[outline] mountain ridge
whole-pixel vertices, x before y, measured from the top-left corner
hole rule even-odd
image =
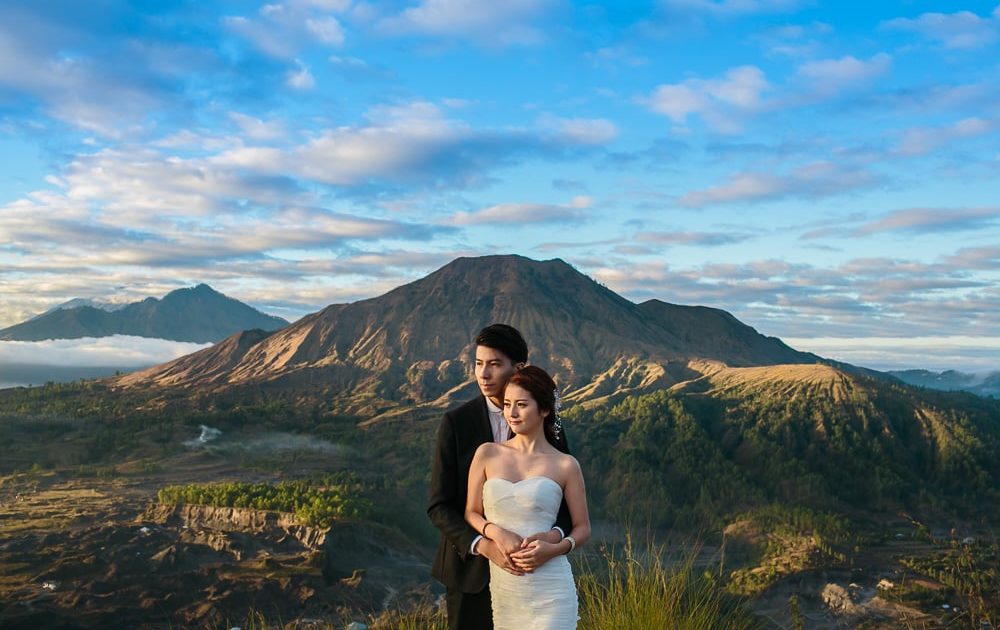
[[[890,370],[885,373],[909,385],[944,391],[964,391],[983,396],[1000,396],[1000,370],[980,375],[953,370],[938,372],[920,369],[909,369],[907,370]]]
[[[472,338],[484,325],[503,321],[521,330],[531,347],[530,361],[553,371],[568,401],[599,398],[628,391],[642,391],[668,386],[691,377],[690,361],[716,361],[735,366],[766,365],[782,363],[815,363],[822,358],[792,349],[776,338],[765,337],[723,310],[675,305],[656,300],[635,304],[558,259],[538,261],[520,256],[487,256],[473,258],[459,258],[420,279],[397,287],[382,295],[348,304],[332,304],[252,343],[227,341],[177,360],[117,379],[115,386],[126,387],[205,389],[215,391],[266,386],[272,389],[295,389],[304,383],[319,384],[325,379],[351,391],[323,390],[352,412],[371,412],[403,404],[444,404],[470,391]]]
[[[0,340],[37,341],[48,339],[69,339],[87,337],[102,337],[118,334],[200,343],[217,342],[238,331],[256,328],[275,330],[288,324],[285,319],[265,314],[241,302],[216,291],[205,283],[191,287],[178,289],[168,293],[162,298],[149,297],[112,310],[86,305],[55,309],[26,321],[0,330]]]

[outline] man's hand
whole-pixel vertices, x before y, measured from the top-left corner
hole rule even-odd
[[[512,561],[509,555],[503,552],[497,544],[492,540],[484,538],[477,543],[476,550],[479,554],[487,558],[494,564],[513,575],[524,575],[524,571],[517,567]]]
[[[525,547],[532,542],[538,540],[554,544],[559,543],[563,538],[559,531],[554,528],[547,531],[534,534],[525,538],[522,543],[521,548]]]

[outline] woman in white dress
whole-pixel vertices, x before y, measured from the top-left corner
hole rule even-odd
[[[476,531],[495,542],[511,559],[515,569],[503,568],[490,563],[490,588],[495,630],[575,630],[578,617],[577,595],[571,569],[566,554],[589,540],[590,528],[583,476],[577,459],[556,449],[561,423],[558,417],[558,392],[550,376],[540,368],[527,365],[512,376],[504,392],[504,414],[514,436],[504,443],[485,443],[479,447],[470,466],[466,519]],[[551,529],[564,496],[573,524],[571,532],[559,541],[558,531]]]

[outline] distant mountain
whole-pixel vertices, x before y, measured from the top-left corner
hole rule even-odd
[[[568,400],[587,400],[666,387],[699,374],[690,366],[713,362],[733,366],[771,365],[782,363],[816,363],[820,357],[791,349],[778,339],[765,337],[724,311],[703,307],[673,305],[654,300],[635,305],[558,259],[541,262],[518,256],[489,256],[458,259],[424,278],[368,300],[330,306],[276,332],[253,331],[240,333],[213,347],[119,379],[116,384],[127,387],[181,387],[214,391],[266,387],[272,392],[309,389],[347,411],[366,413],[401,405],[432,403],[445,404],[474,390],[471,379],[472,339],[479,329],[493,322],[506,322],[520,329],[531,346],[530,361],[553,370]]]
[[[90,305],[66,306],[13,326],[0,330],[0,340],[32,341],[89,337],[102,337],[118,334],[202,343],[218,341],[239,331],[251,329],[275,330],[288,324],[287,320],[265,314],[243,303],[219,293],[207,285],[201,284],[195,287],[172,291],[161,299],[149,298],[111,310]]]
[[[978,375],[952,370],[939,372],[917,369],[910,370],[891,371],[885,372],[910,385],[946,391],[965,391],[984,396],[1000,396],[1000,370],[984,375]]]
[[[63,303],[57,305],[49,309],[41,314],[31,318],[32,320],[42,317],[58,310],[68,310],[80,307],[87,306],[109,312],[113,312],[128,306],[128,302],[111,302],[89,298],[74,298]]]

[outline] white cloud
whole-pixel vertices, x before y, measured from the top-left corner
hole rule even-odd
[[[406,9],[396,15],[385,17],[379,23],[379,28],[385,33],[398,35],[409,34],[466,39],[476,44],[492,46],[535,44],[543,40],[543,31],[533,23],[547,13],[554,3],[550,0],[507,0],[503,2],[492,2],[481,0],[421,0],[417,5]]]
[[[898,143],[891,151],[897,155],[910,156],[916,156],[925,155],[941,147],[957,141],[979,137],[1000,131],[1000,119],[986,119],[978,117],[969,117],[957,121],[949,125],[934,127],[912,128],[904,131]]]
[[[782,194],[787,190],[788,182],[777,176],[763,173],[739,173],[732,176],[726,183],[705,189],[688,193],[681,197],[679,201],[683,206],[698,207],[715,204],[732,202],[751,201],[776,197]]]
[[[230,112],[229,116],[231,120],[237,124],[241,132],[241,136],[252,140],[265,141],[277,140],[288,137],[289,132],[282,121],[278,120],[265,121],[261,119],[238,112]]]
[[[308,18],[305,23],[308,31],[318,40],[329,45],[339,47],[344,43],[345,36],[343,28],[338,20],[331,16],[327,16],[319,18]]]
[[[887,258],[858,258],[839,265],[827,266],[781,260],[755,260],[740,264],[710,263],[689,267],[667,265],[660,256],[638,263],[611,254],[594,258],[589,265],[571,261],[618,292],[636,301],[658,298],[681,304],[702,304],[725,309],[764,334],[778,336],[783,339],[829,337],[860,339],[886,337],[948,337],[958,330],[970,338],[1000,338],[995,314],[1000,307],[1000,292],[989,278],[969,276],[966,256],[951,260],[948,256],[931,263]],[[950,348],[958,356],[992,362],[992,369],[1000,369],[996,348],[974,349],[974,342],[965,348]],[[936,367],[927,355],[922,362],[908,367]],[[997,248],[993,248],[993,270],[1000,268],[996,263]],[[989,257],[989,251],[973,256]]]
[[[213,344],[200,344],[122,335],[115,335],[110,337],[50,340],[33,342],[11,341],[0,341],[0,363],[84,367],[138,367],[161,363],[208,347]]]
[[[867,60],[861,60],[849,55],[836,59],[831,59],[812,61],[800,65],[797,71],[800,76],[812,82],[815,90],[821,94],[834,94],[844,90],[863,86],[875,79],[888,73],[891,67],[892,59],[888,54],[879,53]]]
[[[803,4],[802,0],[661,0],[664,5],[670,8],[689,10],[720,16],[735,16],[753,14],[781,12],[794,10]]]
[[[582,211],[593,205],[593,200],[586,196],[579,196],[562,205],[530,203],[516,203],[500,204],[483,208],[472,212],[458,212],[445,222],[456,225],[482,225],[486,224],[509,225],[544,223],[577,222],[586,218]]]
[[[68,55],[54,43],[64,41],[71,49],[80,35],[52,25],[35,23],[32,29],[0,28],[0,85],[38,100],[46,113],[56,119],[81,129],[106,137],[120,137],[140,129],[147,115],[161,106],[171,97],[165,91],[155,88],[149,78],[166,79],[151,69],[147,77],[138,77],[126,72],[109,71],[108,60],[84,54]],[[135,63],[143,64],[146,51],[140,48],[130,53],[139,57]]]
[[[659,246],[718,246],[742,242],[752,238],[751,234],[744,232],[713,232],[679,231],[668,232],[662,231],[638,232],[634,237],[634,241]]]
[[[291,0],[290,4],[304,6],[302,7],[313,8],[323,11],[327,11],[339,13],[348,10],[351,6],[352,0]]]
[[[835,195],[875,185],[880,179],[870,172],[856,168],[823,161],[809,164],[794,169],[786,174],[777,174],[757,172],[743,172],[732,175],[725,183],[684,194],[678,201],[682,205],[690,207],[701,207],[717,204],[751,202],[788,197],[818,198]]]
[[[952,369],[968,372],[988,372],[1000,369],[1000,337],[941,336],[875,337],[877,336],[857,338],[845,337],[787,337],[782,340],[795,349],[846,362],[879,370],[918,369],[945,370]]]
[[[927,12],[915,18],[896,18],[882,23],[883,28],[895,29],[914,32],[934,41],[948,49],[972,49],[981,48],[995,41],[1000,30],[1000,6],[998,6],[990,16],[982,17],[970,11],[951,13]]]
[[[612,122],[606,119],[600,118],[595,119],[577,118],[568,119],[548,116],[542,118],[541,123],[543,127],[551,128],[562,139],[572,144],[589,145],[601,145],[609,143],[616,139],[619,133],[618,127]]]
[[[315,87],[315,80],[309,69],[302,63],[296,60],[297,70],[290,70],[287,76],[287,84],[291,87],[298,90],[310,90]]]
[[[681,82],[657,86],[649,96],[639,99],[640,103],[657,113],[667,116],[682,130],[692,116],[698,116],[713,131],[732,134],[741,132],[745,123],[752,118],[765,113],[803,107],[851,93],[871,85],[873,81],[889,72],[893,60],[888,54],[879,53],[864,61],[849,55],[836,59],[813,60],[800,65],[792,79],[782,85],[773,85],[759,67],[749,65],[732,68],[721,76],[708,79],[692,77]]]
[[[299,171],[311,179],[330,184],[350,185],[372,178],[395,174],[405,178],[408,173],[418,173],[430,166],[434,157],[455,147],[473,133],[468,126],[445,118],[437,107],[429,103],[417,102],[398,107],[384,107],[370,113],[371,124],[363,127],[344,127],[325,131],[295,151],[293,158]]]
[[[642,100],[651,110],[669,117],[674,123],[684,124],[690,115],[698,115],[713,129],[724,132],[738,131],[742,119],[763,110],[763,95],[771,88],[763,72],[755,66],[742,66],[728,70],[723,77],[712,79],[690,79],[674,84],[662,84],[655,89],[650,96]]]
[[[904,232],[918,232],[939,233],[947,231],[973,230],[986,228],[1000,220],[1000,208],[964,208],[954,209],[932,208],[920,208],[895,211],[880,219],[858,227],[851,231],[852,235],[862,236],[885,231]]]
[[[294,1],[265,4],[255,17],[229,16],[223,18],[222,23],[231,31],[251,42],[256,48],[268,56],[291,61],[306,44],[314,42],[331,47],[341,47],[345,40],[345,32],[341,23],[330,12],[340,13],[348,8],[349,3],[298,2]]]

